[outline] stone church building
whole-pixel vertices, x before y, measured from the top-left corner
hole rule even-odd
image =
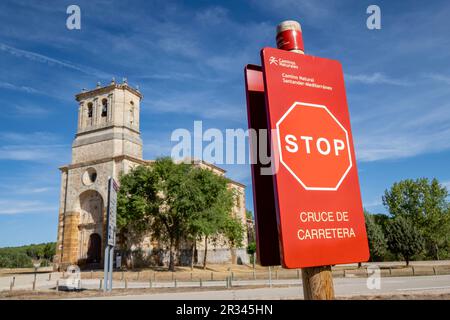
[[[150,165],[152,161],[143,159],[142,142],[140,135],[140,103],[143,97],[139,90],[131,87],[125,80],[120,85],[113,80],[108,86],[102,87],[98,84],[96,89],[88,91],[84,90],[75,97],[79,104],[77,132],[72,145],[72,162],[60,168],[61,174],[61,185],[56,254],[54,261],[56,269],[65,269],[68,265],[77,264],[81,266],[88,264],[102,266],[104,252],[108,177],[112,177],[118,182],[121,174],[127,173],[136,165]],[[223,244],[208,243],[208,263],[227,263],[248,262],[246,251],[247,239],[245,235],[243,248],[229,248]],[[245,186],[237,182],[229,180],[229,186],[237,191],[238,197],[231,214],[240,219],[246,227],[245,204]],[[150,256],[153,250],[158,249],[158,244],[148,237],[137,247]],[[225,171],[218,167],[202,161],[194,161],[195,164],[205,169],[209,169],[220,175],[225,175]],[[198,241],[197,246],[197,260],[203,261],[204,241]]]

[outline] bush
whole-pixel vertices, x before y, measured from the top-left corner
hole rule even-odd
[[[56,243],[45,243],[41,244],[34,244],[25,246],[17,247],[0,248],[0,268],[26,268],[33,267],[32,260],[44,260],[41,262],[41,266],[48,266],[52,260],[56,250]]]
[[[249,255],[253,255],[256,251],[256,243],[254,242],[252,242],[248,244],[247,248],[247,252]]]
[[[24,268],[33,267],[32,260],[31,258],[24,253],[20,252],[2,252],[4,253],[0,253],[0,267],[3,268]]]
[[[407,267],[409,265],[409,261],[413,258],[421,254],[424,248],[424,240],[418,229],[417,229],[409,219],[399,216],[390,221],[387,227],[387,233],[388,245],[392,252],[399,254],[405,259]]]
[[[387,253],[387,242],[384,235],[381,225],[377,224],[375,219],[372,215],[367,212],[364,212],[367,233],[369,245],[370,255],[372,261],[383,261]]]

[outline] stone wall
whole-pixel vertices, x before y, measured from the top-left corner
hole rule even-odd
[[[207,256],[207,264],[250,264],[250,258],[245,249],[241,248],[236,249],[216,248],[208,249]],[[169,265],[169,251],[155,248],[144,251],[135,251],[134,256],[134,261],[135,267],[143,267]],[[175,259],[176,265],[185,266],[190,266],[192,259],[192,253],[190,249],[177,250],[177,255]],[[204,250],[196,250],[194,257],[194,266],[202,266],[205,252]]]
[[[64,220],[63,245],[64,250],[62,251],[61,266],[64,268],[69,265],[78,263],[78,234],[79,216],[79,212],[66,212]]]

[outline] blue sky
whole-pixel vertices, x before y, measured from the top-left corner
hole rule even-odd
[[[246,107],[243,83],[243,66],[248,63],[260,64],[259,51],[263,46],[275,46],[275,25],[282,20],[295,19],[301,21],[306,53],[341,60],[344,70],[364,205],[370,212],[387,212],[381,203],[381,195],[393,182],[406,178],[435,177],[450,187],[450,25],[450,3],[446,1],[361,1],[264,0],[219,2],[213,1],[46,1],[2,0],[0,7],[0,246],[7,246],[56,240],[60,177],[58,167],[70,162],[70,150],[77,123],[77,105],[73,96],[84,88],[94,88],[97,82],[108,83],[114,75],[118,80],[127,77],[131,86],[139,85],[144,95],[141,111],[141,128],[146,159],[169,154],[173,144],[170,140],[171,132],[177,128],[192,129],[194,120],[203,120],[203,128],[247,128]],[[247,185],[247,207],[252,208],[250,169],[248,165],[225,165],[229,176]],[[382,30],[366,29],[366,8],[371,4],[379,4],[382,15]],[[71,4],[80,5],[82,15],[81,30],[67,30],[66,25],[66,9]]]

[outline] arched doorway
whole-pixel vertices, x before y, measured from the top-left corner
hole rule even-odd
[[[80,194],[80,207],[81,211],[80,213],[79,236],[79,264],[90,263],[100,263],[102,259],[102,240],[104,216],[104,203],[101,195],[96,191],[90,190]]]
[[[99,263],[101,259],[101,251],[102,247],[101,242],[101,236],[96,233],[94,233],[90,235],[89,240],[87,256],[87,258],[86,262],[89,263]]]

